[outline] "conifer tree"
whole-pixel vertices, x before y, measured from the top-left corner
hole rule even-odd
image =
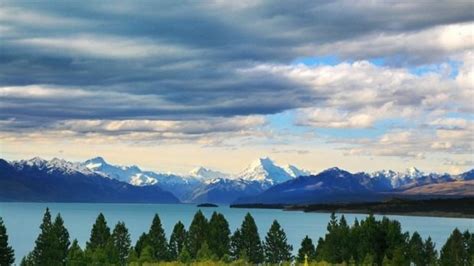
[[[297,262],[302,263],[304,263],[305,259],[306,255],[307,256],[308,262],[315,261],[316,259],[316,250],[311,238],[310,238],[306,235],[304,239],[302,240],[300,249],[298,250],[297,261]]]
[[[201,245],[201,247],[198,251],[196,257],[197,261],[205,261],[214,260],[216,259],[214,253],[210,250],[209,246],[206,241]]]
[[[209,235],[208,240],[209,248],[212,252],[214,254],[220,259],[225,255],[229,255],[230,243],[230,236],[231,232],[230,231],[228,222],[222,214],[214,212],[209,222]]]
[[[287,243],[287,238],[285,233],[278,222],[274,220],[265,238],[264,249],[265,257],[265,261],[269,263],[274,264],[281,263],[285,261],[290,261],[291,259],[292,246]]]
[[[5,266],[13,264],[15,259],[14,256],[14,251],[11,246],[9,246],[8,240],[8,236],[6,228],[1,217],[0,218],[0,264],[1,266]]]
[[[57,214],[57,215],[54,222],[52,226],[53,240],[53,247],[55,255],[55,260],[58,261],[63,262],[60,264],[64,264],[65,261],[67,256],[70,244],[69,235],[68,230],[64,227],[64,222],[60,214]]]
[[[230,248],[230,254],[231,258],[235,259],[239,259],[242,251],[242,242],[241,233],[239,229],[237,229],[231,237]]]
[[[104,249],[107,245],[108,241],[110,237],[110,229],[107,225],[106,219],[102,213],[100,213],[97,218],[95,223],[92,228],[89,242],[86,243],[86,248],[92,251],[93,251],[97,248],[101,248]]]
[[[462,233],[456,228],[452,233],[445,244],[442,248],[440,254],[440,265],[444,266],[453,265],[466,265],[468,256],[466,252],[466,248],[463,237]]]
[[[120,265],[125,265],[127,260],[128,255],[130,251],[131,243],[130,235],[128,231],[128,230],[123,222],[118,222],[113,231],[111,238],[113,248],[117,256],[117,260]]]
[[[148,243],[152,247],[153,251],[153,256],[156,261],[164,261],[168,259],[168,244],[162,224],[158,214],[155,214],[149,231],[147,235]]]
[[[20,266],[35,266],[34,262],[33,253],[34,252],[30,252],[25,256],[23,257],[20,263]]]
[[[142,233],[142,234],[137,241],[135,246],[134,249],[138,257],[140,257],[142,251],[145,246],[149,245],[148,240],[148,235],[146,233]]]
[[[435,245],[430,237],[428,237],[424,243],[423,248],[423,258],[424,258],[422,266],[423,265],[436,265],[438,257],[437,250],[436,252]]]
[[[74,239],[71,246],[68,251],[66,259],[66,265],[71,266],[85,266],[87,265],[85,260],[84,253],[78,243],[77,239]]]
[[[192,258],[187,248],[183,248],[181,252],[178,257],[178,261],[184,264],[187,264],[192,261]]]
[[[179,255],[182,251],[185,246],[186,238],[186,232],[184,224],[179,221],[175,225],[173,229],[173,231],[170,237],[169,250],[170,260],[177,260],[177,259]]]
[[[37,238],[35,242],[35,247],[33,251],[31,260],[34,265],[55,265],[59,262],[54,261],[55,255],[55,249],[54,251],[55,242],[53,230],[53,226],[51,220],[51,215],[48,207],[44,215],[42,223],[40,226],[40,233]]]
[[[139,258],[139,262],[142,263],[151,263],[155,262],[154,256],[154,252],[152,247],[148,245],[144,247]]]
[[[258,231],[257,226],[252,216],[248,212],[245,217],[240,230],[241,234],[241,252],[245,252],[246,255],[251,263],[262,263],[264,259],[264,255],[262,245]]]
[[[423,246],[423,241],[420,235],[415,231],[412,236],[412,237],[409,242],[408,247],[408,253],[410,261],[414,263],[416,265],[423,265],[424,257],[423,250],[424,250]]]
[[[194,217],[189,229],[187,236],[187,244],[188,250],[192,258],[196,258],[197,253],[203,243],[208,240],[208,222],[206,218],[200,210],[194,215]]]
[[[466,250],[467,252],[467,256],[468,264],[470,265],[474,265],[474,233],[470,233],[467,229],[464,234]]]
[[[129,265],[138,264],[139,257],[134,248],[131,248],[128,255],[127,260],[127,264]]]

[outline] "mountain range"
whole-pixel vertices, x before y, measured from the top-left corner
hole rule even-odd
[[[207,202],[228,204],[233,203],[309,203],[377,200],[394,196],[412,197],[417,196],[464,196],[474,192],[464,188],[474,186],[474,170],[458,175],[424,173],[415,168],[411,168],[404,172],[387,170],[370,173],[353,173],[334,167],[315,174],[292,165],[280,166],[269,158],[261,158],[256,160],[238,174],[229,174],[203,167],[198,167],[185,174],[162,173],[142,170],[137,166],[124,166],[109,164],[103,157],[97,157],[81,162],[71,162],[56,158],[49,161],[36,157],[29,160],[12,161],[0,160],[0,201],[53,201],[76,202],[142,202],[165,203],[185,202],[200,203]]]

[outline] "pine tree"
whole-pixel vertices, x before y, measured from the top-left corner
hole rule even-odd
[[[302,263],[304,263],[305,259],[306,255],[307,256],[308,262],[315,261],[316,257],[316,250],[311,238],[310,238],[306,235],[304,239],[302,240],[300,249],[298,251],[297,262]]]
[[[89,242],[86,243],[86,249],[93,251],[97,248],[105,248],[107,244],[110,237],[110,229],[107,225],[106,219],[102,213],[100,213],[97,218],[95,223],[92,228]]]
[[[194,215],[194,217],[189,229],[187,237],[187,242],[188,250],[192,258],[196,258],[197,253],[203,243],[208,240],[208,222],[206,218],[200,210]]]
[[[287,243],[287,238],[285,233],[278,222],[274,220],[265,238],[264,248],[265,256],[265,261],[269,263],[275,264],[280,263],[286,261],[290,261],[291,259],[292,246]]]
[[[127,264],[130,265],[136,263],[138,263],[139,259],[139,257],[134,248],[131,248],[128,255],[127,260]]]
[[[231,258],[235,259],[239,259],[242,251],[242,240],[241,233],[239,229],[237,229],[234,233],[231,238],[230,247],[230,254]]]
[[[130,235],[128,231],[128,230],[123,222],[118,222],[113,231],[111,238],[113,249],[117,256],[117,261],[118,261],[120,265],[125,265],[127,260],[127,257],[130,251],[131,243]]]
[[[142,234],[137,241],[135,246],[134,248],[136,253],[139,258],[140,256],[142,251],[145,246],[149,245],[148,239],[148,235],[146,233],[142,233]]]
[[[422,266],[423,265],[436,265],[438,259],[438,255],[436,249],[435,250],[435,245],[430,237],[428,237],[425,242],[423,246],[423,258],[424,258]]]
[[[466,252],[467,258],[466,256],[467,264],[470,265],[474,265],[474,233],[470,233],[467,229],[463,234],[464,241],[465,243]]]
[[[58,265],[58,261],[54,261],[55,256],[54,254],[55,238],[54,240],[53,226],[51,220],[51,215],[48,207],[44,215],[42,223],[40,226],[40,233],[37,238],[35,242],[35,247],[32,254],[32,261],[34,265]]]
[[[262,263],[264,259],[264,255],[262,245],[256,224],[252,216],[248,212],[245,217],[240,230],[241,234],[241,252],[245,252],[246,256],[248,256],[250,263]]]
[[[85,260],[84,253],[79,245],[77,240],[75,239],[74,239],[72,244],[68,251],[66,259],[66,265],[71,266],[85,266],[87,265]]]
[[[467,261],[466,246],[465,248],[463,236],[460,231],[456,228],[452,233],[445,244],[442,248],[440,254],[440,265],[444,266],[453,265],[466,265]]]
[[[168,259],[168,242],[166,238],[164,230],[162,226],[161,221],[157,213],[153,219],[152,224],[148,233],[148,242],[153,249],[153,256],[156,261],[164,261]]]
[[[216,259],[214,254],[210,249],[206,241],[201,246],[201,247],[198,251],[196,257],[197,261],[205,261],[214,260]]]
[[[20,263],[20,266],[35,266],[34,262],[33,253],[34,252],[30,252],[25,256],[23,257]]]
[[[52,226],[52,230],[54,242],[53,241],[55,256],[55,260],[58,261],[62,262],[63,265],[65,261],[67,256],[70,244],[68,230],[64,227],[64,222],[60,214],[59,213],[56,217],[54,222]]]
[[[154,256],[154,252],[152,247],[148,245],[144,247],[139,258],[139,262],[142,263],[151,263],[155,262]]]
[[[184,225],[181,221],[177,221],[179,222],[174,225],[173,231],[170,237],[169,250],[170,260],[177,260],[177,259],[179,255],[182,251],[185,246],[186,238],[186,231]]]
[[[186,264],[192,261],[192,258],[187,248],[183,248],[181,252],[178,256],[178,261],[184,264]]]
[[[209,234],[208,241],[209,247],[213,254],[214,254],[220,259],[225,255],[229,255],[230,243],[230,236],[231,232],[230,231],[228,222],[222,214],[214,212],[209,222]]]
[[[1,217],[0,218],[0,265],[3,266],[9,265],[13,264],[15,259],[14,256],[14,251],[10,245],[9,247],[8,238],[6,228]]]
[[[408,252],[409,257],[410,261],[414,263],[416,265],[423,265],[424,259],[424,253],[423,255],[424,248],[423,241],[419,234],[416,232],[414,232],[408,246],[409,251]]]

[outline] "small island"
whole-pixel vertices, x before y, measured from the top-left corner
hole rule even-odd
[[[218,205],[211,203],[201,203],[203,204],[198,204],[197,207],[218,207]]]

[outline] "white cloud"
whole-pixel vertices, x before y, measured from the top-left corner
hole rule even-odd
[[[116,36],[92,35],[81,35],[75,35],[67,37],[30,38],[14,40],[15,44],[41,48],[44,52],[57,53],[67,53],[100,58],[125,59],[154,57],[158,58],[163,57],[184,57],[192,55],[194,52],[192,49],[181,47],[175,44],[166,44],[146,39],[126,38]]]

